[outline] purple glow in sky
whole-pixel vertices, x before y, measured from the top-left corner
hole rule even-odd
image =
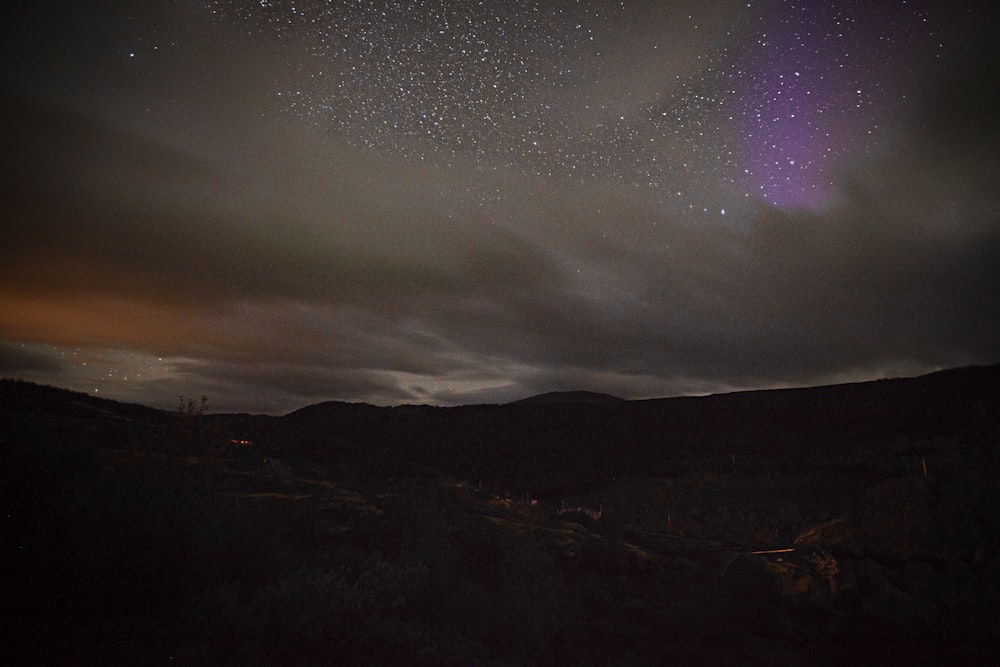
[[[675,3],[625,2],[531,2],[503,10],[480,4],[417,7],[395,2],[344,4],[253,3],[220,1],[206,3],[222,21],[245,26],[251,33],[302,44],[306,58],[295,63],[296,76],[274,82],[274,94],[286,108],[357,146],[444,165],[468,158],[483,166],[519,170],[530,176],[582,183],[610,180],[653,194],[668,211],[717,212],[741,197],[785,209],[819,209],[834,201],[851,161],[877,153],[886,141],[886,119],[908,103],[915,74],[933,71],[946,45],[954,49],[963,20],[960,7],[945,12],[934,3],[775,0],[763,2]]]
[[[751,38],[744,41],[733,60],[722,65],[733,91],[729,113],[737,125],[737,166],[742,165],[742,176],[737,179],[750,195],[782,209],[817,209],[830,204],[838,194],[839,180],[851,162],[877,153],[887,140],[887,121],[908,103],[915,73],[934,69],[943,47],[942,34],[949,31],[949,25],[927,20],[933,13],[904,3],[824,2],[772,2],[744,29]]]

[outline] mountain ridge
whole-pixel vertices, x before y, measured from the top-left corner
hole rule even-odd
[[[206,416],[227,416],[287,418],[334,410],[369,410],[384,411],[413,409],[454,410],[516,406],[569,406],[591,404],[626,406],[646,405],[668,402],[728,401],[753,400],[801,395],[870,393],[892,388],[942,392],[946,390],[958,396],[984,390],[1000,383],[1000,364],[985,364],[950,368],[919,375],[882,378],[853,382],[760,389],[748,389],[708,394],[667,396],[637,399],[626,399],[600,392],[577,390],[544,392],[505,403],[467,404],[446,407],[427,404],[406,404],[383,406],[362,402],[331,400],[308,404],[280,415],[240,412],[207,412]],[[7,406],[22,409],[41,409],[55,402],[71,400],[95,409],[145,414],[174,414],[177,410],[152,407],[141,403],[99,396],[66,388],[14,378],[2,378],[0,382],[0,397]]]
[[[627,400],[606,393],[577,390],[575,391],[560,391],[546,392],[509,402],[503,405],[547,405],[570,404],[613,404],[625,402]]]

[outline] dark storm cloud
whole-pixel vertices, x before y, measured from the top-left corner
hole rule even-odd
[[[94,87],[108,93],[106,108],[78,82],[5,91],[2,142],[5,243],[0,248],[0,335],[9,340],[170,356],[169,369],[132,386],[173,406],[178,393],[211,395],[214,408],[281,411],[328,398],[386,403],[498,401],[555,389],[587,389],[634,397],[820,382],[916,372],[941,366],[997,361],[999,348],[1000,185],[997,181],[996,68],[974,58],[927,88],[886,153],[847,172],[841,200],[822,212],[790,213],[754,204],[712,221],[680,217],[632,189],[615,183],[573,184],[455,161],[450,166],[421,164],[352,148],[275,108],[267,74],[279,51],[250,52],[239,39],[223,31],[226,48],[204,44],[194,51],[214,56],[194,68],[191,56],[159,62],[161,75],[150,81],[129,73],[126,59],[85,64]],[[29,352],[7,342],[4,368],[62,378],[69,367],[38,347]],[[103,89],[95,72],[122,73],[122,84]],[[502,202],[485,210],[480,203],[484,192],[502,192]]]

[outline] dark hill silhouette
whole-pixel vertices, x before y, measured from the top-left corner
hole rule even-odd
[[[363,404],[324,403],[261,424],[260,441],[279,452],[367,467],[377,461],[429,467],[447,475],[489,478],[512,488],[529,488],[534,492],[558,494],[622,475],[672,475],[710,460],[794,467],[816,457],[835,456],[847,460],[857,451],[881,443],[946,434],[1000,411],[1000,365],[943,371],[925,376],[829,386],[631,401],[564,402],[560,400],[522,401],[505,405],[481,405],[446,408],[422,406],[377,407]]]
[[[193,664],[314,664],[335,659],[344,664],[706,664],[760,662],[770,664],[869,664],[892,654],[899,662],[997,664],[1000,605],[1000,516],[994,506],[1000,479],[1000,366],[948,370],[921,377],[821,387],[636,401],[549,401],[447,408],[325,402],[281,416],[192,414],[148,408],[24,382],[0,381],[0,444],[4,452],[6,602],[19,610],[19,629],[4,646],[12,664],[133,664],[158,655]]]
[[[290,412],[286,416],[294,418],[309,418],[314,415],[320,415],[335,410],[365,410],[376,409],[378,407],[367,403],[357,402],[333,401],[326,401],[319,403],[309,405]]]
[[[546,394],[508,405],[479,405],[447,408],[424,406],[379,407],[361,403],[327,402],[305,407],[283,416],[208,414],[195,421],[201,440],[223,446],[232,438],[252,440],[259,454],[369,470],[386,468],[473,479],[488,479],[509,489],[554,496],[578,491],[620,476],[669,476],[707,465],[742,464],[794,469],[816,459],[851,461],[861,476],[878,465],[857,452],[882,451],[900,441],[944,436],[988,421],[1000,412],[1000,365],[942,371],[925,376],[829,386],[631,401],[583,392]],[[173,412],[111,401],[60,389],[7,380],[0,383],[1,411],[6,414],[8,432],[50,432],[98,447],[138,439],[140,432],[149,442],[173,439],[182,420]]]
[[[258,415],[206,415],[199,423],[210,423],[217,438],[227,434],[251,439],[263,453],[274,456],[297,456],[320,462],[333,460],[345,465],[383,463],[429,467],[446,475],[487,476],[514,487],[548,488],[552,494],[619,475],[668,475],[680,471],[688,460],[735,459],[792,467],[811,457],[835,455],[843,457],[860,448],[901,439],[934,437],[1000,413],[1000,365],[948,370],[917,377],[827,386],[631,401],[589,392],[554,392],[504,405],[478,405],[446,408],[415,405],[387,407],[333,401],[307,406],[281,417]],[[178,414],[25,382],[5,380],[0,383],[0,409],[11,415],[9,424],[64,424],[68,431],[83,422],[95,434],[114,430],[118,439],[138,428],[170,429]]]
[[[127,403],[61,388],[18,380],[5,379],[0,382],[0,409],[27,415],[74,416],[84,418],[92,418],[100,416],[118,419],[157,420],[163,417],[164,411],[138,404]]]
[[[564,391],[560,392],[550,392],[537,395],[511,402],[509,405],[555,405],[578,404],[609,404],[621,402],[625,399],[602,393],[585,391]]]

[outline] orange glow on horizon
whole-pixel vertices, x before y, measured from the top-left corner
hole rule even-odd
[[[222,342],[222,338],[203,322],[200,311],[160,301],[146,302],[133,298],[99,295],[29,294],[0,292],[3,307],[0,311],[0,337],[23,342],[69,346],[129,347],[148,347],[163,350],[180,350],[193,344]]]

